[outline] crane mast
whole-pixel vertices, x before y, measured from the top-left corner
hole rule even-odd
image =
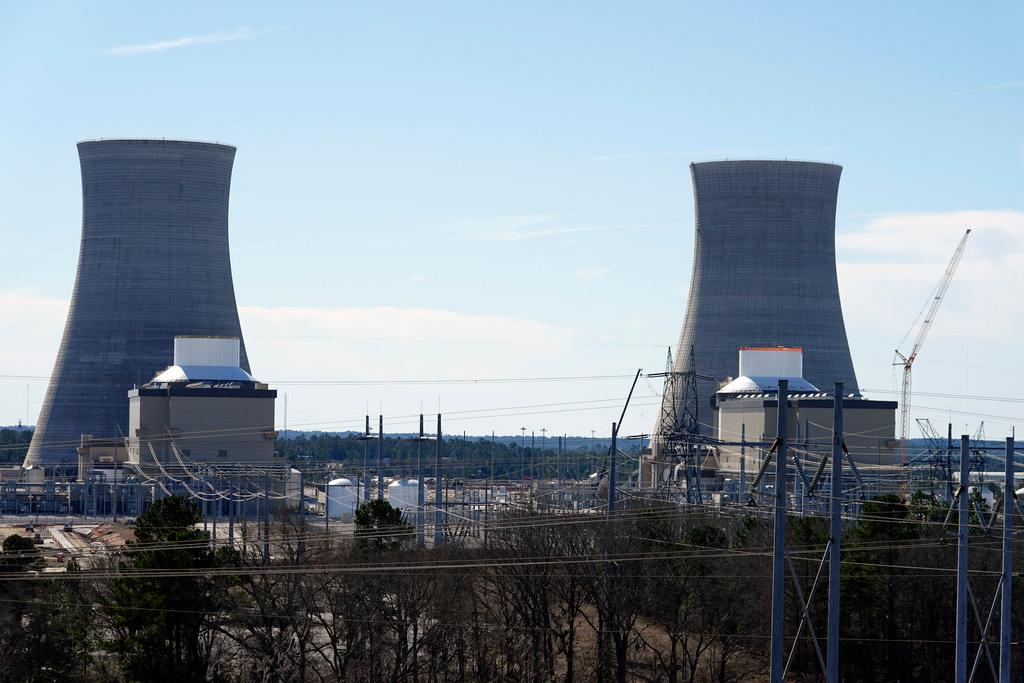
[[[951,259],[942,277],[932,294],[924,314],[924,318],[910,351],[905,355],[897,348],[895,365],[901,365],[903,369],[900,408],[900,437],[905,459],[910,426],[912,367],[919,353],[962,257],[971,230],[967,229],[957,246]]]

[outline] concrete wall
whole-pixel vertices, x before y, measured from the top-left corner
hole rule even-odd
[[[844,440],[856,463],[866,466],[887,466],[899,464],[899,451],[895,446],[895,402],[852,400],[844,401]],[[747,441],[772,442],[777,430],[777,401],[758,399],[736,399],[722,401],[717,412],[718,438],[724,441],[739,441],[745,424]],[[793,447],[817,453],[831,451],[833,412],[830,399],[811,402],[792,400],[788,414],[788,436]],[[726,472],[738,472],[740,468],[740,446],[720,446],[719,451],[719,470]],[[746,470],[751,480],[761,462],[758,449],[749,447],[746,450]]]
[[[228,199],[235,148],[216,144],[155,140],[110,140],[78,144],[82,175],[83,217],[78,269],[63,337],[25,465],[75,471],[80,434],[88,433],[97,438],[115,438],[128,432],[128,392],[146,382],[172,359],[174,335],[241,336],[233,288],[228,245]],[[243,344],[241,367],[249,370]]]
[[[274,397],[191,396],[135,395],[131,397],[133,419],[131,444],[138,462],[144,466],[153,464],[149,444],[165,466],[180,466],[169,444],[171,437],[189,460],[223,465],[240,463],[258,465],[274,464],[274,439],[266,435],[274,430]]]

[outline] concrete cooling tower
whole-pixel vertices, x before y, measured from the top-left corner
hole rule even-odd
[[[230,264],[228,234],[229,191],[235,147],[216,144],[162,140],[104,140],[78,143],[82,178],[83,216],[77,275],[60,348],[24,466],[43,468],[55,474],[72,474],[77,466],[77,448],[84,433],[97,438],[123,439],[129,426],[128,390],[147,381],[173,357],[175,336],[209,335],[241,338]],[[243,342],[240,366],[250,371]]]
[[[737,358],[740,347],[802,347],[804,378],[817,387],[830,388],[839,380],[854,393],[858,387],[845,330],[837,279],[835,252],[835,216],[841,167],[833,164],[786,161],[720,161],[691,164],[695,209],[695,246],[692,276],[685,319],[674,358],[674,373],[684,372],[693,368],[700,377],[696,382],[696,404],[702,433],[709,433],[710,401],[720,381],[738,376]],[[686,382],[668,382],[658,434],[674,427],[663,424],[684,413],[682,407]]]

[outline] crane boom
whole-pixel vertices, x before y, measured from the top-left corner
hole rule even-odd
[[[906,445],[909,438],[912,376],[912,366],[915,361],[936,316],[937,312],[960,262],[971,230],[967,229],[957,246],[951,259],[941,279],[933,292],[922,322],[910,351],[905,355],[897,349],[895,354],[899,360],[896,364],[903,366],[903,374],[900,407],[900,434],[905,460]]]

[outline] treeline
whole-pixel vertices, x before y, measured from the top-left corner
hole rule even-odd
[[[199,513],[182,499],[167,498],[139,518],[136,544],[110,563],[117,576],[101,567],[74,571],[58,579],[25,581],[32,563],[5,561],[0,632],[0,679],[15,681],[424,681],[630,681],[717,682],[766,680],[770,628],[771,526],[767,517],[710,515],[702,511],[636,503],[625,508],[610,525],[599,517],[522,515],[505,518],[488,532],[486,547],[415,550],[409,531],[382,503],[364,510],[358,537],[344,542],[324,540],[319,530],[292,519],[274,529],[267,558],[258,531],[251,526],[244,551],[213,548],[192,525]],[[843,681],[950,681],[953,669],[955,543],[943,525],[944,511],[923,495],[907,506],[892,496],[865,504],[860,521],[847,530],[844,550],[841,672]],[[816,589],[812,587],[827,537],[827,520],[792,517],[789,532],[792,566],[801,589],[787,576],[786,634],[790,645],[801,617],[801,597],[813,596],[809,611],[819,637],[825,634],[827,566]],[[984,619],[993,596],[999,560],[997,541],[978,530],[971,540],[972,589]],[[823,679],[805,626],[786,680],[815,681]],[[1019,635],[1024,624],[1020,573],[1015,580],[1014,630]],[[1014,645],[1015,681],[1021,681],[1023,646]],[[981,633],[971,620],[972,659]],[[978,667],[982,679],[991,680],[984,655]],[[20,543],[14,558],[30,557]]]
[[[548,438],[544,448],[539,437],[532,448],[528,437],[525,445],[480,437],[451,436],[442,440],[442,459],[447,476],[473,478],[521,479],[524,470],[529,472],[531,457],[536,478],[553,478],[558,476],[559,456],[555,439]],[[279,455],[301,467],[305,463],[342,462],[346,472],[360,472],[366,457],[370,470],[375,469],[378,443],[375,439],[367,441],[357,434],[339,434],[321,433],[278,439],[275,447]],[[415,474],[418,451],[427,469],[432,470],[436,447],[433,441],[420,442],[410,438],[384,438],[383,454],[386,464],[385,473],[394,476],[410,476]],[[564,450],[561,458],[564,476],[571,478],[582,478],[600,468],[606,462],[607,448],[589,442],[582,446],[575,439],[576,447]],[[635,446],[631,441],[619,448],[627,451]]]
[[[0,430],[0,463],[6,464],[10,463],[21,464],[27,452],[34,431],[26,429],[16,429],[4,428]]]

